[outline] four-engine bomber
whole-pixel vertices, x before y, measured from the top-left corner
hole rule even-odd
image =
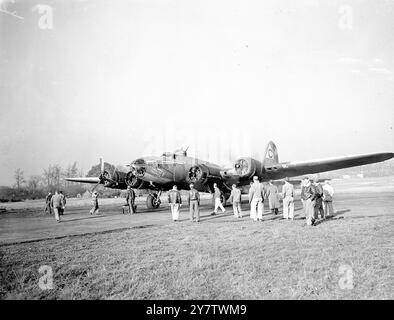
[[[271,140],[267,145],[262,159],[257,159],[250,157],[242,157],[236,160],[232,168],[225,168],[219,165],[188,156],[186,150],[180,150],[173,152],[166,152],[159,156],[141,157],[131,162],[128,173],[116,170],[112,174],[104,170],[104,165],[101,158],[101,173],[99,177],[67,178],[65,180],[76,182],[101,184],[109,188],[126,189],[128,185],[135,189],[141,189],[148,190],[147,208],[159,208],[161,192],[170,190],[175,183],[179,189],[189,189],[190,182],[194,184],[196,189],[202,192],[213,192],[213,183],[216,183],[223,193],[222,201],[225,202],[230,193],[232,184],[236,184],[245,192],[253,176],[258,176],[261,181],[274,180],[327,171],[356,166],[384,161],[394,157],[394,153],[377,153],[299,162],[279,162],[278,152],[275,144]]]

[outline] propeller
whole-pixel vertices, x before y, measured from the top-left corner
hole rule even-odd
[[[104,171],[104,162],[102,157],[101,156],[99,160],[100,162],[100,169],[101,175]]]
[[[104,168],[104,164],[103,159],[101,156],[99,161],[100,165],[100,169],[99,182],[93,187],[91,191],[93,192],[97,187],[99,184],[103,183],[103,178]]]
[[[106,182],[104,181],[115,182],[113,183],[117,182],[113,180],[108,176],[108,172],[104,170],[104,162],[102,157],[100,157],[100,174],[98,178],[99,178],[99,182],[93,187],[91,191],[93,192],[97,187],[99,184],[103,184]]]
[[[234,167],[237,172],[242,175],[247,173],[249,168],[249,164],[248,163],[245,159],[241,159],[236,163]]]

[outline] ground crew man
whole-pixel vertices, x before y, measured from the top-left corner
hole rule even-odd
[[[278,209],[280,204],[279,201],[279,192],[277,186],[272,183],[272,180],[270,180],[266,190],[266,197],[268,197],[269,203],[269,208],[273,214],[277,215],[278,213]]]
[[[290,218],[292,221],[294,218],[294,197],[295,195],[294,190],[294,186],[291,184],[286,180],[285,179],[285,183],[282,189],[283,207],[283,218],[287,220]]]
[[[134,204],[135,200],[135,193],[131,186],[129,186],[127,187],[126,196],[126,200],[129,214],[134,214],[135,212],[135,208]]]
[[[168,192],[168,201],[171,208],[172,218],[174,222],[178,221],[179,217],[179,209],[182,204],[182,201],[180,193],[178,190],[176,185],[174,185],[172,190]]]
[[[315,180],[313,184],[315,188],[315,195],[314,214],[314,218],[317,219],[318,219],[319,212],[322,220],[324,220],[325,219],[323,207],[323,199],[322,201],[323,193],[323,189],[320,183]]]
[[[258,177],[254,175],[253,179],[253,183],[250,188],[249,193],[249,202],[251,206],[250,214],[250,218],[254,220],[255,221],[262,221],[262,218],[264,207],[265,188],[264,187],[259,181]],[[257,213],[256,211],[257,208]]]
[[[90,213],[91,215],[95,214],[98,214],[99,210],[98,199],[98,192],[96,191],[95,190],[92,194],[92,204],[93,206],[91,210],[90,209]]]
[[[64,194],[63,195],[63,191],[59,191],[59,193],[62,199],[62,206],[59,212],[59,215],[64,215],[64,213],[66,202],[66,198]]]
[[[229,199],[229,201],[232,202],[233,206],[234,216],[237,218],[242,218],[241,201],[241,190],[238,189],[234,183],[232,186],[232,190]]]
[[[304,186],[304,191],[302,196],[304,201],[305,206],[306,222],[307,225],[313,225],[315,220],[314,217],[314,207],[315,193],[315,189],[309,178],[306,178],[306,180]]]
[[[303,214],[306,219],[306,213],[304,197],[304,192],[306,188],[305,186],[307,181],[307,178],[305,177],[303,177],[301,181],[300,188],[301,186],[301,201],[303,208]]]
[[[56,221],[59,222],[60,222],[59,209],[61,209],[62,205],[62,198],[58,191],[55,191],[55,193],[51,198],[51,205],[53,209],[55,216]]]
[[[226,211],[221,202],[221,198],[222,194],[221,190],[218,188],[216,183],[213,184],[214,192],[214,211],[212,214],[212,215],[216,215],[217,214],[217,210],[219,207],[222,211],[223,214]]]
[[[333,204],[332,203],[334,191],[333,187],[331,186],[329,181],[327,180],[326,180],[323,186],[323,202],[325,214],[325,217],[328,217],[334,214]]]
[[[199,192],[195,189],[193,184],[190,184],[190,190],[188,194],[187,200],[189,205],[190,213],[190,221],[193,222],[194,222],[194,213],[196,213],[196,222],[199,222],[200,218],[199,212],[200,198]]]
[[[44,213],[50,212],[48,213],[51,214],[52,214],[51,200],[52,196],[51,192],[49,192],[48,195],[47,194],[45,201],[46,199],[46,204]]]

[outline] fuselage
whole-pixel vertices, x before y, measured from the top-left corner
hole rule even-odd
[[[131,171],[137,178],[149,183],[149,187],[152,189],[163,190],[170,190],[175,183],[181,189],[189,189],[189,184],[193,182],[200,191],[207,191],[207,186],[200,180],[205,178],[212,181],[220,179],[223,168],[213,163],[196,158],[187,156],[181,154],[165,153],[160,157],[154,156],[142,157],[135,160],[130,165]]]

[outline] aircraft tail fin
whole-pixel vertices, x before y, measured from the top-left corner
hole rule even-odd
[[[264,167],[265,166],[271,166],[279,163],[278,153],[276,145],[271,141],[269,141],[265,150],[263,162]]]

